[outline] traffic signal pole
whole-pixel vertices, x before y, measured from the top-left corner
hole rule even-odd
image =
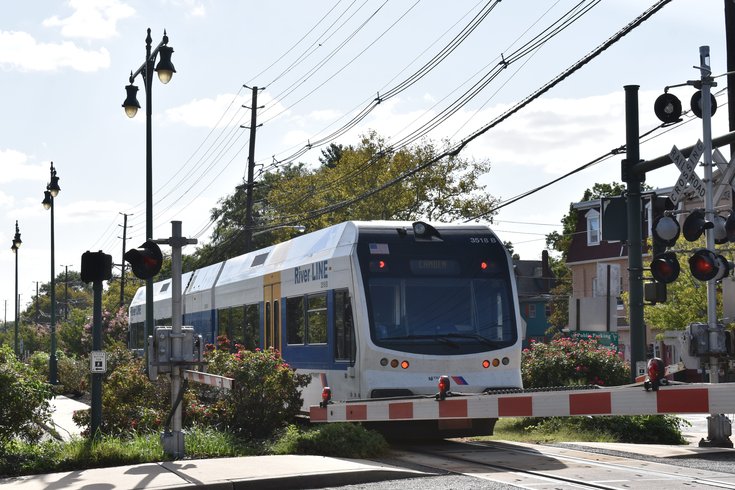
[[[633,383],[638,374],[637,367],[641,362],[645,364],[646,346],[646,332],[643,311],[643,274],[641,217],[641,186],[645,179],[645,174],[639,175],[631,170],[640,162],[639,136],[638,93],[639,85],[626,85],[625,89],[626,129],[626,158],[622,163],[622,179],[626,184],[627,225],[629,269],[629,301],[628,310],[630,318],[631,377]]]

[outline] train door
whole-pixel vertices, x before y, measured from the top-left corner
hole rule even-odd
[[[272,273],[264,277],[264,347],[267,348],[272,346],[280,352],[281,350],[281,342],[280,295],[280,273]]]

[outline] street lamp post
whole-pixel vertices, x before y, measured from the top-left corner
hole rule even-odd
[[[58,183],[59,179],[56,174],[56,169],[51,161],[50,170],[50,181],[47,185],[42,204],[46,210],[50,210],[50,250],[51,273],[50,290],[50,332],[51,342],[49,362],[49,383],[53,385],[57,384],[56,328],[56,309],[55,286],[55,244],[54,221],[54,198],[58,195],[60,188]]]
[[[11,249],[15,255],[15,296],[14,294],[15,310],[14,335],[14,351],[17,357],[20,353],[19,350],[19,311],[18,288],[18,250],[22,243],[21,236],[19,230],[18,222],[16,219],[15,230],[15,234],[12,243]]]
[[[127,116],[131,118],[135,116],[140,106],[136,96],[138,89],[133,83],[137,75],[142,75],[146,96],[146,240],[153,240],[152,169],[152,132],[151,128],[152,108],[152,72],[156,71],[161,82],[165,84],[169,82],[176,71],[171,61],[172,48],[168,46],[168,37],[165,30],[161,41],[152,51],[151,29],[148,27],[146,41],[146,54],[144,63],[129,77],[129,83],[126,87],[126,98],[122,105]],[[144,325],[144,350],[147,367],[148,356],[147,341],[149,329],[153,328],[153,279],[149,277],[146,281],[146,313]],[[160,59],[158,65],[154,68],[155,60],[160,53]]]

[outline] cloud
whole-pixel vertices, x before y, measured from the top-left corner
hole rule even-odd
[[[67,224],[72,223],[103,222],[109,221],[111,215],[114,216],[118,214],[121,209],[126,209],[130,208],[130,204],[111,200],[101,201],[81,200],[77,201],[65,202],[62,210],[57,211],[55,219],[57,223]]]
[[[110,66],[110,55],[107,49],[101,48],[97,51],[81,49],[71,42],[63,42],[59,44],[45,43],[40,43],[27,33],[14,31],[0,31],[0,66],[26,71],[51,71],[63,68],[70,68],[83,72],[92,72]]]
[[[0,174],[0,183],[7,183],[21,181],[35,181],[42,180],[41,175],[48,177],[48,168],[46,163],[35,165],[28,164],[28,155],[16,150],[8,149],[4,150],[0,149],[0,166],[3,170]]]
[[[173,122],[181,123],[193,127],[202,127],[206,128],[227,127],[233,125],[233,117],[237,122],[250,112],[241,107],[245,102],[245,98],[234,94],[222,94],[213,98],[195,99],[188,103],[165,111],[166,118]]]
[[[68,6],[75,11],[69,16],[62,19],[56,16],[48,18],[43,21],[43,27],[61,27],[61,36],[72,38],[95,39],[108,39],[117,35],[117,22],[135,14],[135,10],[130,6],[115,0],[69,0]]]
[[[228,93],[218,95],[213,98],[195,99],[188,103],[165,111],[166,118],[172,122],[181,123],[193,127],[216,128],[230,127],[235,124],[250,125],[250,106],[252,102],[250,94],[242,95]],[[267,93],[261,92],[258,97],[258,106],[266,106],[258,111],[258,124],[278,118],[288,113],[280,103],[274,101]]]
[[[175,7],[186,11],[186,17],[202,17],[206,16],[206,10],[204,6],[200,1],[196,0],[170,0],[167,2]]]

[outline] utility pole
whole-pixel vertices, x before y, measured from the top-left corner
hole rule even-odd
[[[39,306],[39,281],[34,281],[36,286],[35,303],[35,323],[38,324],[39,322],[40,311]]]
[[[125,280],[125,274],[126,264],[124,258],[121,262],[121,279],[120,296],[120,300],[119,304],[121,308],[125,304],[124,300]],[[122,249],[122,253],[121,257],[125,255],[126,250],[127,228],[127,219],[129,215],[124,213],[119,214],[123,214],[124,220],[123,224]]]
[[[65,304],[64,311],[64,321],[68,320],[69,307],[68,286],[68,269],[69,265],[62,265],[65,269],[65,277],[64,281],[65,285],[64,286],[65,295],[64,306]]]
[[[244,252],[249,252],[252,246],[253,228],[253,208],[254,178],[254,169],[255,165],[254,158],[256,135],[257,121],[257,98],[258,86],[253,86],[252,91],[251,122],[249,127],[250,131],[248,162],[248,177],[246,191],[246,209],[245,232],[245,248]],[[248,128],[245,125],[240,128]],[[242,107],[247,108],[247,106]]]

